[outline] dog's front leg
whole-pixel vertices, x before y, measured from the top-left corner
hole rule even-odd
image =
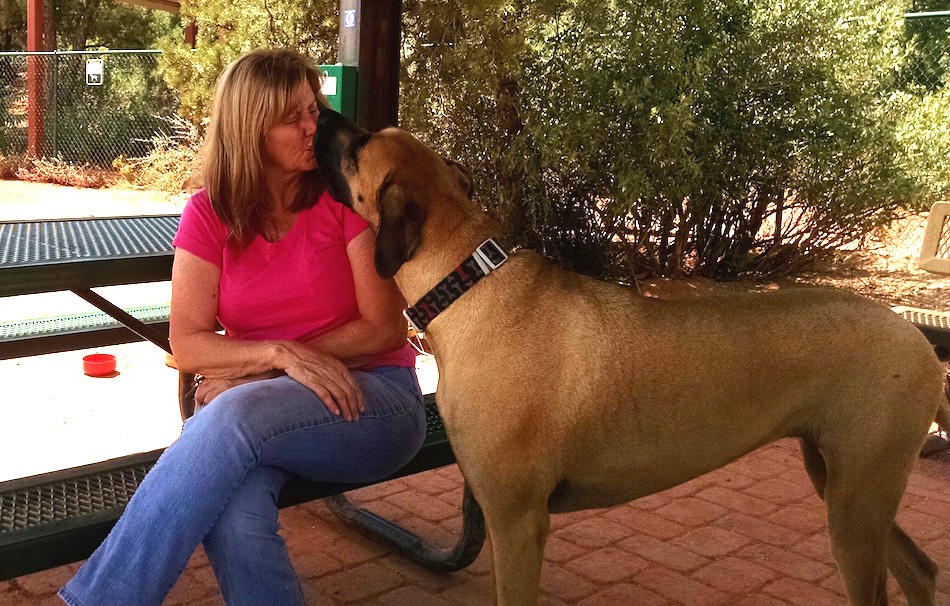
[[[491,538],[493,579],[498,606],[533,606],[537,603],[544,546],[550,526],[550,515],[545,501],[532,504],[520,502],[490,512],[483,507],[487,528]]]

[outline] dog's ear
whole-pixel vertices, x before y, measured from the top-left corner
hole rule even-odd
[[[460,164],[448,159],[445,159],[446,164],[453,170],[460,186],[466,194],[469,199],[472,199],[474,191],[474,184],[472,176],[469,170]]]
[[[412,200],[401,186],[392,183],[382,191],[377,202],[379,220],[375,248],[375,264],[377,272],[384,279],[392,278],[398,270],[412,255],[421,243],[422,237],[422,228],[426,218],[426,211]]]

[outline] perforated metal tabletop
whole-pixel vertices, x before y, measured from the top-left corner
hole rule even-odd
[[[171,243],[178,226],[179,215],[157,215],[152,216],[0,222],[0,297],[6,296],[122,284],[170,280],[173,255]]]

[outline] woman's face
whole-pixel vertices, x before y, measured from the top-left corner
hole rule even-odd
[[[294,91],[288,108],[289,112],[282,120],[264,133],[262,149],[262,155],[266,171],[277,171],[290,175],[298,175],[317,168],[313,147],[313,141],[319,109],[312,90],[307,82],[303,82]]]

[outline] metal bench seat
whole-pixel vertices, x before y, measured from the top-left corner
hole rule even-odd
[[[89,312],[51,318],[41,318],[18,321],[0,322],[0,360],[87,348],[121,344],[142,339],[105,312]],[[167,337],[170,308],[170,304],[142,306],[126,309],[129,314]]]
[[[136,490],[163,451],[157,450],[99,463],[31,477],[0,482],[0,581],[87,558],[106,537]],[[446,549],[432,546],[413,534],[371,513],[351,505],[341,493],[364,486],[313,482],[295,476],[286,484],[279,498],[279,507],[285,507],[322,498],[333,511],[374,538],[383,542],[425,566],[438,571],[459,570],[475,559],[484,541],[484,522],[473,500],[467,493],[463,505],[463,532],[456,546]],[[427,434],[422,448],[414,459],[391,478],[399,477],[452,464],[455,460],[432,395],[426,395]]]
[[[936,353],[941,360],[946,360],[950,354],[950,312],[946,312],[903,306],[897,306],[890,309],[916,326],[934,347]]]
[[[928,272],[941,275],[950,275],[950,202],[937,202],[932,205],[929,213],[918,261],[919,267]],[[946,360],[950,354],[950,312],[902,306],[898,306],[891,309],[918,327],[934,347],[940,360]]]

